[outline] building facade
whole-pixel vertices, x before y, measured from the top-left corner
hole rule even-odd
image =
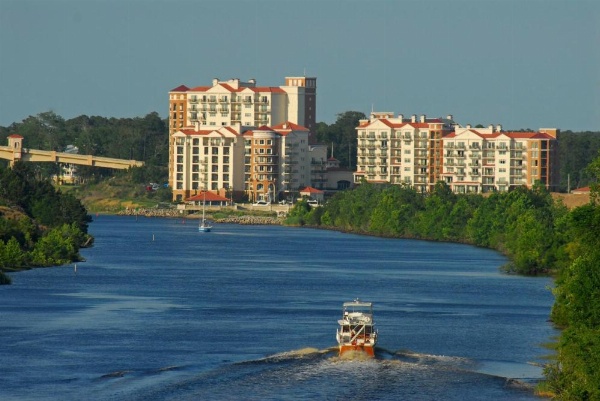
[[[245,83],[236,78],[224,82],[214,78],[211,86],[190,87],[182,85],[169,91],[169,184],[173,189],[175,201],[193,190],[194,180],[179,180],[178,177],[182,177],[176,169],[182,169],[174,134],[192,135],[191,132],[220,132],[223,127],[231,127],[238,135],[262,126],[272,127],[289,122],[306,128],[308,133],[308,141],[313,141],[316,124],[316,77],[285,77],[285,85],[274,87],[261,87],[252,79]],[[220,184],[226,184],[226,180],[212,181],[212,174],[205,178],[209,189],[216,187],[220,190],[227,189]],[[240,165],[245,165],[243,159]]]
[[[178,130],[172,135],[174,144],[172,158],[174,160],[171,181],[177,183],[173,190],[174,200],[183,201],[206,189],[227,198],[240,199],[244,197],[251,201],[265,200],[275,201],[310,184],[309,130],[296,124],[287,122],[274,127],[262,126],[258,128],[245,131],[239,126],[225,126],[213,129],[193,128]]]
[[[402,114],[395,118],[392,113],[383,113],[372,113],[369,120],[361,120],[357,130],[357,170],[354,176],[354,182],[359,183],[363,180],[370,182],[384,182],[409,185],[422,192],[431,190],[440,179],[442,170],[442,137],[453,131],[455,123],[450,115],[445,118],[428,118],[424,115],[418,117],[414,115],[406,119]]]
[[[230,198],[238,191],[243,191],[245,185],[244,180],[244,159],[245,145],[243,137],[239,132],[239,127],[220,127],[212,130],[208,129],[199,130],[194,128],[178,130],[172,136],[173,144],[171,158],[173,162],[169,181],[176,184],[172,187],[174,200],[182,201],[204,190],[208,190]]]
[[[557,157],[558,145],[556,129],[541,129],[537,132],[503,132],[501,126],[490,126],[486,128],[467,128],[458,128],[443,139],[444,156],[442,179],[457,193],[471,193],[504,192],[520,186],[532,187],[538,182],[553,191],[558,185],[558,172]]]
[[[422,192],[431,191],[438,181],[445,181],[456,193],[480,193],[509,190],[522,185],[530,187],[539,182],[552,191],[558,184],[557,146],[557,129],[541,129],[537,132],[505,132],[500,125],[474,129],[469,126],[463,127],[455,123],[452,117],[428,119],[424,114],[418,118],[415,114],[408,120],[401,115],[394,117],[392,113],[372,113],[369,120],[362,120],[357,128],[358,153],[357,158],[357,171],[354,176],[355,184],[365,180],[369,182],[384,182],[409,185]]]
[[[246,146],[245,169],[245,187],[248,198],[252,201],[264,200],[274,202],[280,199],[289,197],[292,193],[300,188],[310,184],[309,130],[290,121],[270,128],[266,126],[247,131],[243,134]]]

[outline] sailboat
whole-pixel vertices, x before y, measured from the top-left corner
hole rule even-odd
[[[205,217],[205,213],[206,193],[206,189],[203,193],[202,215],[202,219],[200,221],[199,228],[199,232],[210,232],[212,228],[212,226],[206,221]]]

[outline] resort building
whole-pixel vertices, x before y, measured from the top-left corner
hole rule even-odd
[[[240,133],[240,127],[220,127],[213,129],[200,129],[197,124],[196,127],[178,130],[171,136],[173,143],[172,151],[170,158],[173,162],[170,169],[171,173],[168,181],[175,184],[172,188],[174,201],[182,201],[204,190],[209,190],[228,198],[233,197],[233,191],[243,191],[244,185],[244,164],[245,142]]]
[[[173,198],[181,200],[192,195],[194,191],[205,186],[210,190],[226,191],[233,188],[256,194],[257,187],[266,187],[258,181],[247,181],[250,171],[237,171],[241,169],[267,166],[255,164],[247,167],[243,155],[247,151],[245,139],[234,139],[248,131],[256,131],[258,136],[266,135],[260,127],[275,127],[287,123],[303,127],[308,136],[306,145],[313,142],[316,128],[316,77],[285,77],[285,85],[273,87],[259,87],[253,78],[244,83],[238,79],[223,81],[213,78],[212,85],[193,87],[182,85],[169,91],[169,184],[173,189]],[[207,171],[203,171],[198,163],[194,166],[195,155],[191,152],[188,158],[185,151],[179,143],[185,143],[186,139],[191,140],[190,151],[196,146],[200,152],[200,146],[210,148],[208,154],[198,153],[197,160],[207,160],[200,157],[216,157],[217,164],[206,163]],[[285,169],[294,171],[294,168],[282,165],[276,174],[283,174],[272,181],[271,189],[284,188],[293,184]],[[272,153],[270,161],[274,161],[274,155],[285,164],[283,153]],[[194,139],[207,139],[208,145],[193,145]],[[276,144],[272,142],[272,151],[276,150]],[[234,153],[224,154],[225,148]],[[270,182],[263,173],[264,182]],[[237,159],[241,148],[242,158]],[[228,166],[228,171],[219,169]],[[263,152],[268,149],[265,142]],[[189,171],[189,178],[185,175]]]
[[[427,118],[425,114],[419,117],[412,115],[409,119],[401,115],[394,117],[393,113],[385,112],[377,113],[373,112],[368,120],[361,120],[357,128],[357,170],[354,176],[354,182],[359,183],[363,180],[370,182],[387,182],[395,184],[404,184],[412,186],[419,191],[425,192],[431,190],[441,178],[442,168],[442,137],[454,131],[455,124],[451,115],[444,118]]]
[[[245,144],[245,187],[246,193],[251,201],[263,200],[273,202],[289,196],[300,188],[310,184],[310,178],[309,133],[308,129],[290,122],[286,122],[271,128],[266,126],[244,132]]]
[[[251,201],[261,200],[275,201],[310,184],[309,132],[307,128],[288,122],[272,127],[264,126],[242,132],[241,126],[226,126],[213,129],[200,129],[199,125],[193,128],[178,130],[172,135],[174,143],[172,158],[174,162],[173,172],[170,179],[177,184],[173,189],[174,200],[181,201],[190,198],[205,189],[229,199],[240,199],[244,197]]]
[[[521,186],[533,187],[538,182],[544,185],[550,190],[554,190],[558,184],[557,152],[558,148],[557,129],[541,129],[537,132],[510,132],[502,131],[502,127],[490,125],[486,128],[456,128],[455,132],[444,137],[443,142],[444,153],[442,178],[457,193],[503,192]]]
[[[522,185],[530,187],[539,182],[551,190],[558,185],[557,146],[558,129],[541,129],[537,132],[505,132],[500,125],[481,128],[462,127],[455,123],[452,116],[430,119],[423,115],[418,118],[415,114],[408,120],[401,115],[394,117],[392,113],[372,113],[369,120],[362,120],[357,128],[358,153],[357,158],[357,170],[354,176],[354,182],[384,182],[409,185],[422,192],[431,191],[437,182],[443,180],[457,193],[477,193],[509,190]]]

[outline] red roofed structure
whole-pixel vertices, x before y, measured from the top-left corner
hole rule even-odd
[[[196,205],[201,205],[205,201],[207,205],[218,206],[224,206],[230,203],[230,199],[227,198],[214,193],[210,191],[200,191],[199,193],[186,199],[185,198],[185,202],[190,203]]]
[[[539,181],[552,191],[558,184],[557,153],[557,128],[541,128],[538,132],[503,131],[501,125],[473,128],[469,125],[462,127],[453,121],[453,116],[434,118],[412,115],[409,119],[401,115],[394,117],[392,112],[372,113],[370,119],[361,121],[356,129],[358,134],[357,169],[354,175],[355,185],[364,180],[375,183],[382,182],[409,185],[422,192],[431,191],[439,180],[445,181],[456,193],[475,193],[511,190],[519,186],[531,187]]]
[[[245,82],[237,78],[224,81],[214,78],[211,86],[193,86],[180,85],[169,92],[169,183],[173,191],[173,200],[180,201],[189,197],[195,188],[202,187],[198,182],[205,181],[205,186],[220,193],[232,188],[238,191],[244,190],[251,198],[275,193],[291,191],[293,185],[310,184],[311,171],[298,171],[298,177],[305,177],[306,182],[293,181],[284,175],[290,168],[283,157],[282,149],[273,147],[271,156],[260,156],[261,159],[251,158],[251,169],[257,168],[256,174],[245,174],[244,140],[251,140],[255,135],[277,135],[269,140],[271,145],[275,146],[274,140],[282,143],[291,142],[282,137],[308,135],[302,146],[306,147],[313,142],[316,128],[316,77],[286,77],[283,86],[258,86],[253,78]],[[190,138],[189,146],[198,146],[196,156],[178,147],[176,141],[187,143],[183,138]],[[230,134],[241,139],[231,148]],[[310,156],[306,154],[299,161],[307,161],[310,170]],[[291,155],[290,143],[283,148]],[[215,136],[227,138],[226,145]],[[200,154],[205,165],[200,165]],[[274,170],[274,162],[280,165]],[[235,153],[227,156],[226,151]]]

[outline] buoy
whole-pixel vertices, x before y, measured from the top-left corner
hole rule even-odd
[[[152,240],[153,242],[155,239],[155,237],[153,233]]]
[[[74,268],[74,273],[77,274],[77,266],[75,263]]]

